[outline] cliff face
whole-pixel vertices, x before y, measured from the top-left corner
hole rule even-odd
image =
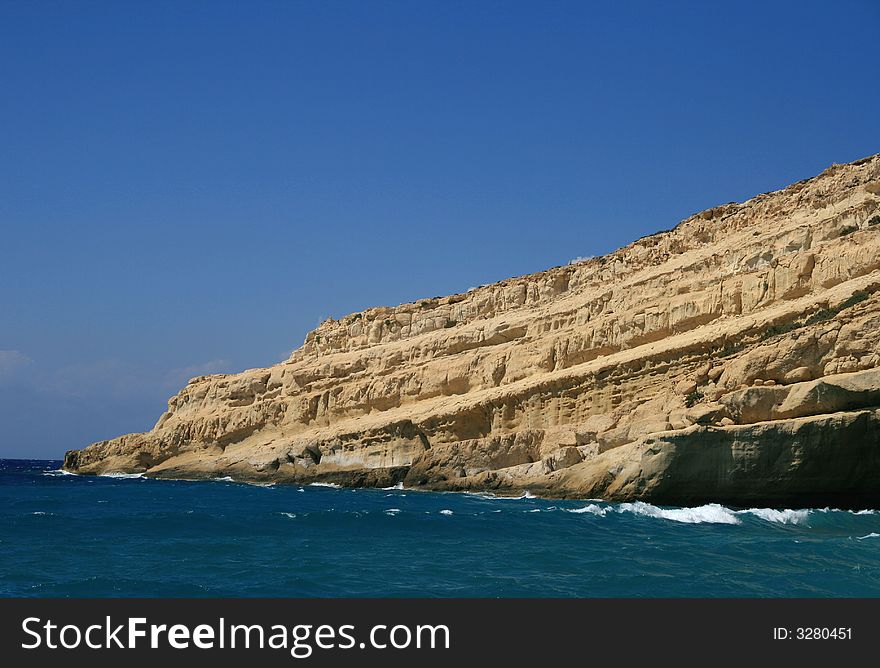
[[[195,378],[174,397],[152,430],[97,443],[66,454],[64,468],[78,473],[141,472],[158,477],[202,478],[228,475],[240,480],[406,486],[450,490],[528,490],[547,495],[681,503],[716,501],[734,503],[866,505],[880,498],[880,155],[847,165],[834,165],[819,176],[738,204],[723,205],[690,217],[672,230],[646,237],[609,255],[471,290],[464,294],[366,311],[321,324],[286,362],[264,369]]]

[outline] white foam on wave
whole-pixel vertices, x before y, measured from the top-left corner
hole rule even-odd
[[[460,493],[465,496],[474,496],[479,498],[491,500],[500,499],[511,498],[509,497],[499,497],[494,494],[490,492],[483,491],[479,492],[468,491],[464,491]]]
[[[220,477],[213,478],[210,480],[217,482],[235,482],[235,480],[230,476],[224,476]]]
[[[538,499],[535,495],[528,491],[525,491],[521,494],[517,496],[507,495],[500,495],[485,491],[478,492],[466,491],[461,493],[467,496],[475,496],[483,499],[492,500],[501,500],[506,501],[513,500]]]
[[[743,516],[752,516],[770,523],[808,526],[811,513],[847,512],[857,515],[865,515],[876,514],[876,510],[845,511],[832,509],[793,509],[751,508],[743,510],[734,510],[715,503],[694,507],[662,508],[649,503],[639,501],[631,503],[622,503],[618,505],[600,505],[593,503],[583,507],[564,510],[569,513],[605,516],[609,513],[629,513],[640,516],[694,524],[706,523],[727,524],[741,524]]]
[[[401,510],[397,508],[391,508],[384,511],[386,515],[394,516],[401,512]]]
[[[858,540],[862,540],[872,538],[880,538],[880,533],[872,532],[868,534],[857,538]]]
[[[308,485],[314,487],[324,487],[336,489],[340,489],[341,487],[340,485],[335,483],[319,482],[313,482]]]
[[[398,482],[398,483],[392,486],[380,488],[385,491],[394,490],[400,490],[404,489],[403,483],[402,482]]]
[[[567,512],[577,514],[583,514],[585,513],[600,516],[605,516],[612,508],[608,506],[599,506],[595,504],[590,504],[584,507],[572,509],[565,509]]]
[[[737,514],[749,514],[770,522],[785,524],[806,524],[811,510],[806,509],[792,510],[790,509],[780,510],[769,508],[752,508],[747,510],[737,511]]]
[[[99,477],[103,477],[117,479],[136,479],[143,478],[145,474],[143,472],[137,473],[107,472],[109,473],[105,473],[99,474]]]
[[[875,509],[847,510],[845,510],[834,508],[827,507],[821,508],[811,509],[811,512],[828,513],[847,513],[855,515],[873,515],[878,513],[879,511]]]
[[[39,516],[49,516],[53,515],[53,513],[41,511],[36,511],[31,513],[32,515]]]
[[[294,519],[298,516],[294,513],[290,512],[281,512],[280,514],[291,519]]]
[[[449,509],[443,509],[438,512],[442,515],[453,515],[453,511]]]
[[[78,476],[79,474],[63,470],[64,469],[54,469],[52,470],[47,470],[42,472],[42,476],[49,476],[53,477],[64,476]]]
[[[732,524],[738,524],[742,521],[736,516],[735,512],[719,504],[708,504],[696,507],[668,508],[661,508],[645,502],[637,501],[632,503],[622,503],[618,508],[618,512],[627,512],[637,515],[663,519],[684,523],[696,524],[703,523]]]

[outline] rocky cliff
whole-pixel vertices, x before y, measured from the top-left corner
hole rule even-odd
[[[373,309],[322,323],[285,362],[268,368],[194,378],[174,397],[151,431],[100,442],[66,454],[64,468],[76,473],[137,472],[164,478],[230,477],[245,481],[333,482],[345,485],[391,485],[444,490],[527,490],[544,495],[681,503],[866,506],[880,502],[880,154],[848,165],[834,165],[818,176],[746,201],[719,206],[688,218],[672,230],[648,236],[610,254],[442,298]]]

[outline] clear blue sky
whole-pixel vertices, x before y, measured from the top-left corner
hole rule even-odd
[[[192,375],[269,365],[285,357],[323,317],[448,293],[608,251],[714,204],[748,198],[880,150],[880,4],[874,0],[830,2],[185,2],[21,2],[0,3],[0,456],[59,457],[68,448],[152,426],[170,396]]]

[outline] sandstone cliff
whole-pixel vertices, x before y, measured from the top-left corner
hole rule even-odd
[[[690,217],[672,230],[645,237],[609,255],[437,299],[373,309],[322,323],[284,363],[237,374],[196,377],[174,397],[152,430],[97,443],[65,456],[64,469],[78,473],[141,472],[158,477],[201,478],[227,476],[247,481],[332,482],[348,485],[392,485],[445,490],[526,490],[545,495],[682,503],[717,501],[736,504],[865,506],[880,501],[880,154],[848,165],[834,165],[819,176],[738,204],[725,204]]]

